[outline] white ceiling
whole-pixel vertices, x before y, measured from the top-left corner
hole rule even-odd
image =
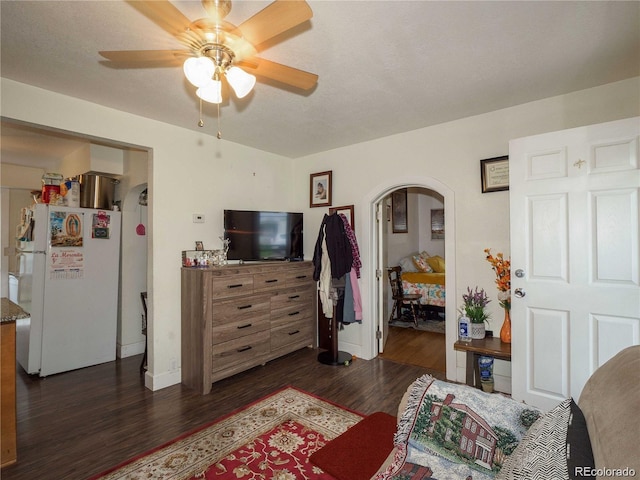
[[[221,134],[227,140],[293,158],[608,83],[640,75],[640,1],[616,1],[323,1],[309,0],[314,17],[261,52],[259,56],[320,75],[316,89],[302,94],[260,82],[249,96],[240,101],[233,97],[221,106]],[[1,0],[1,75],[10,79],[135,114],[215,135],[217,131],[215,105],[205,104],[205,129],[197,126],[199,115],[194,88],[185,80],[180,68],[116,69],[103,65],[99,50],[137,50],[182,48],[176,41],[125,1],[49,1]],[[227,20],[237,25],[271,2],[236,0]],[[175,5],[192,21],[206,15],[199,1],[174,1]],[[14,129],[2,128],[3,162],[13,158],[5,144]]]

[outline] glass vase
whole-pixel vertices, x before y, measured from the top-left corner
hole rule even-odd
[[[507,343],[511,343],[511,328],[510,309],[505,308],[504,311],[505,312],[503,324],[500,331],[500,338],[502,342]]]

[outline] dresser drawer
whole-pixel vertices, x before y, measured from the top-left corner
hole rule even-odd
[[[230,300],[213,302],[211,310],[212,314],[212,323],[214,327],[225,324],[243,321],[256,321],[264,318],[268,320],[270,316],[270,305],[271,297],[267,294],[261,295],[249,295],[241,298],[237,298]]]
[[[271,297],[271,309],[272,317],[277,317],[291,313],[297,310],[311,310],[313,305],[314,297],[316,293],[315,288],[308,286],[302,286],[279,291]]]
[[[286,272],[276,271],[272,271],[274,272],[254,274],[254,289],[256,292],[261,291],[265,291],[274,290],[281,287],[284,287],[286,283]]]
[[[315,285],[313,278],[313,268],[305,265],[304,267],[295,269],[291,271],[286,272],[286,282],[287,286],[308,285],[308,284]]]
[[[220,326],[214,327],[212,331],[212,344],[215,345],[227,342],[236,339],[254,334],[258,332],[270,329],[270,321],[268,315],[263,315],[256,318],[236,321],[237,322],[226,323]]]
[[[270,330],[266,330],[259,332],[222,343],[213,346],[212,353],[212,372],[226,369],[242,363],[252,361],[262,356],[267,356],[270,351]]]
[[[211,299],[218,299],[238,296],[252,293],[254,288],[254,275],[223,275],[221,276],[214,276],[211,282]]]
[[[288,345],[303,342],[313,343],[313,326],[308,318],[283,324],[274,329],[272,325],[271,336],[271,351],[276,350],[287,346]]]

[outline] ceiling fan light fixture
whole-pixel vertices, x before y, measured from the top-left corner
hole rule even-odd
[[[238,67],[233,66],[227,69],[225,73],[227,80],[238,98],[243,98],[252,90],[256,82],[256,76],[247,73]]]
[[[207,57],[191,57],[184,62],[183,69],[185,75],[189,82],[193,85],[200,88],[208,85],[212,80],[216,67],[213,61]]]
[[[207,84],[198,88],[196,92],[197,96],[203,100],[210,103],[219,104],[222,102],[221,87],[221,82],[217,80],[210,79]]]

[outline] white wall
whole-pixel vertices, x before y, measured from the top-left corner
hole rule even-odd
[[[139,205],[139,195],[148,185],[148,174],[149,152],[136,150],[125,150],[123,154],[123,160],[122,179],[116,187],[116,198],[121,199],[122,221],[121,275],[120,282],[121,288],[119,312],[121,316],[118,323],[117,341],[118,357],[126,357],[139,354],[144,352],[146,339],[141,330],[142,306],[140,293],[147,290],[147,283],[148,235],[141,236],[135,232],[139,222],[148,227],[147,213],[149,207]]]
[[[430,195],[428,191],[421,190],[427,194],[422,194],[418,196],[418,205],[420,221],[418,225],[419,231],[419,239],[420,251],[426,251],[432,256],[438,255],[445,258],[445,251],[444,247],[445,243],[444,239],[432,239],[431,234],[431,210],[436,209],[444,209],[444,204],[441,198]]]
[[[362,325],[352,325],[340,333],[342,349],[347,345],[359,358],[370,358],[375,355],[373,337],[375,331],[372,294],[375,275],[370,248],[372,221],[369,200],[390,186],[414,178],[431,178],[452,190],[455,196],[455,212],[449,212],[455,219],[454,249],[457,261],[455,290],[448,289],[448,311],[456,310],[466,287],[478,285],[496,296],[493,273],[482,252],[486,247],[509,255],[509,191],[481,194],[479,160],[508,154],[509,139],[634,116],[640,114],[640,77],[632,79],[409,132],[308,156],[296,161],[296,198],[303,199],[307,197],[308,174],[331,169],[333,173],[333,202],[337,205],[354,204],[356,231],[364,264],[360,286],[364,304],[364,321]],[[449,365],[456,334],[455,324],[447,319],[448,377],[464,381],[464,360],[459,354],[454,369]],[[315,208],[305,210],[306,229],[314,230],[327,210]],[[503,316],[497,301],[490,303],[494,330],[501,326]],[[305,251],[311,251],[313,238],[309,234],[305,239]],[[451,256],[447,251],[447,265]]]
[[[152,159],[149,174],[149,193],[154,198],[149,213],[149,259],[152,266],[149,281],[151,325],[149,329],[151,365],[146,380],[150,388],[157,389],[180,381],[180,251],[192,247],[194,240],[203,240],[206,246],[216,247],[222,232],[222,212],[223,208],[294,210],[305,211],[305,250],[307,258],[311,257],[320,223],[328,208],[308,208],[308,180],[311,173],[333,170],[333,205],[355,205],[356,231],[364,264],[361,282],[365,319],[362,326],[352,325],[341,333],[341,339],[358,349],[352,352],[365,359],[374,356],[371,290],[374,276],[372,269],[370,200],[399,182],[408,183],[413,178],[450,190],[455,198],[455,210],[446,214],[454,218],[455,230],[455,287],[447,297],[456,304],[467,285],[478,285],[492,291],[494,274],[484,259],[483,248],[490,247],[496,251],[509,252],[509,222],[508,191],[481,195],[479,160],[507,154],[509,139],[539,133],[640,115],[640,78],[629,80],[380,139],[292,160],[191,131],[10,81],[2,78],[1,114],[6,117],[149,148]],[[448,325],[447,345],[450,350],[455,338],[455,325]],[[192,224],[193,212],[206,215],[206,224]],[[502,319],[496,302],[492,302],[494,319]],[[464,379],[464,369],[454,367],[454,377]]]
[[[2,78],[1,114],[8,118],[51,127],[131,145],[150,148],[152,158],[149,173],[149,193],[153,199],[149,212],[149,258],[151,270],[148,286],[150,297],[149,353],[151,360],[146,378],[147,385],[153,390],[180,382],[180,283],[181,251],[192,248],[195,240],[202,240],[207,247],[216,247],[223,232],[223,208],[292,210],[308,203],[308,191],[304,195],[304,201],[295,202],[294,193],[285,187],[293,184],[292,160],[177,127],[11,81]],[[206,223],[192,224],[192,213],[205,214]]]
[[[444,209],[443,201],[432,191],[422,188],[407,188],[407,214],[407,233],[393,233],[391,222],[388,218],[388,231],[386,237],[387,257],[386,266],[398,265],[400,260],[408,255],[426,251],[431,255],[439,255],[444,257],[444,240],[431,240],[431,209]],[[390,196],[384,200],[390,205]]]
[[[388,220],[388,225],[387,234],[385,239],[387,243],[386,246],[387,254],[385,267],[389,267],[398,265],[401,258],[408,255],[419,251],[419,232],[416,228],[419,217],[417,195],[407,192],[407,233],[394,233],[393,230],[392,220]],[[387,196],[385,200],[388,205],[392,206],[391,196]]]

